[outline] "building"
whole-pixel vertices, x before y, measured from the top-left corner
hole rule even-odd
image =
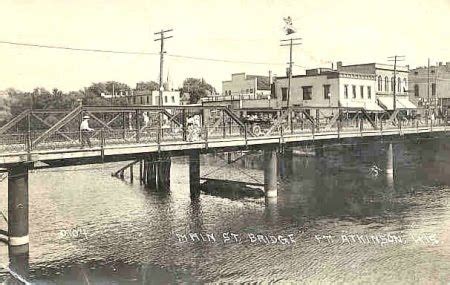
[[[377,103],[386,110],[394,110],[394,89],[396,96],[396,109],[417,108],[409,99],[408,89],[410,84],[408,82],[409,66],[396,66],[396,80],[394,80],[394,66],[392,65],[375,63],[348,65],[342,65],[342,62],[337,62],[337,71],[348,72],[352,72],[362,74],[368,74],[376,76],[376,85],[375,94]]]
[[[298,75],[292,76],[291,83],[291,93],[289,101],[290,106],[313,107],[346,107],[363,108],[372,113],[383,110],[377,105],[375,93],[376,84],[375,75],[370,74],[338,71],[327,68],[308,69],[305,75]],[[288,87],[288,77],[284,77],[275,79],[275,93],[274,98],[279,101],[282,107],[287,107]]]
[[[276,100],[271,99],[271,85],[272,81],[271,76],[247,75],[244,73],[236,73],[231,76],[231,80],[222,82],[222,95],[209,96],[202,99],[202,105],[209,106],[227,106],[234,109],[259,108],[279,108],[278,103]]]
[[[445,66],[441,61],[438,65],[427,67],[420,67],[410,70],[409,75],[410,90],[409,95],[411,101],[418,106],[422,107],[433,106],[443,107],[447,109],[450,108],[450,62],[446,62]]]
[[[222,95],[245,95],[270,95],[270,86],[271,82],[270,76],[251,75],[247,75],[244,73],[236,73],[231,75],[231,80],[222,82]]]
[[[146,105],[159,106],[159,91],[157,90],[150,91],[144,90],[133,90],[129,99],[129,104],[140,105]],[[180,105],[181,99],[181,91],[163,91],[162,105],[167,105],[176,106]]]

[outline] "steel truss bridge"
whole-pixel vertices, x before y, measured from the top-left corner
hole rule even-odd
[[[293,107],[285,110],[263,109],[245,109],[233,110],[226,107],[182,106],[165,106],[161,108],[153,106],[80,106],[72,110],[26,110],[11,120],[0,128],[0,167],[23,162],[35,162],[40,161],[51,164],[71,164],[81,160],[100,162],[135,159],[144,154],[168,152],[181,154],[191,150],[206,152],[213,150],[257,148],[261,148],[265,145],[293,145],[308,142],[349,138],[372,137],[438,132],[446,132],[448,128],[448,114],[440,112],[432,117],[429,109],[400,109],[393,111],[370,113],[361,108],[331,107]],[[95,130],[90,133],[92,148],[81,148],[81,134],[78,128],[84,115],[90,115],[90,126]],[[251,113],[265,119],[265,123],[260,125],[244,118]]]

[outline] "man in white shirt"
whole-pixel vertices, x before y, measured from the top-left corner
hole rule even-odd
[[[83,120],[80,125],[81,139],[81,146],[83,149],[86,144],[90,147],[92,147],[90,140],[90,137],[89,132],[94,131],[93,129],[89,127],[89,121],[90,117],[86,115],[83,118]]]

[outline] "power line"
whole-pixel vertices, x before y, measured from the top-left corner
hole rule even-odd
[[[105,53],[119,54],[142,55],[154,55],[152,56],[160,55],[160,53],[149,52],[129,51],[112,50],[104,49],[75,48],[73,47],[53,45],[46,45],[30,43],[26,43],[6,41],[0,41],[0,44],[4,44],[17,46],[34,47],[38,48],[57,49],[72,51],[94,52]],[[215,62],[236,63],[246,64],[265,65],[284,65],[284,63],[272,62],[251,61],[237,60],[225,59],[205,57],[192,56],[176,54],[166,54],[168,57],[190,59],[194,60],[211,61]],[[293,65],[301,68],[308,68],[303,66],[297,65]]]

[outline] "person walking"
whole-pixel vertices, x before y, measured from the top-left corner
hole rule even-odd
[[[89,125],[89,121],[90,117],[86,115],[83,118],[83,120],[80,125],[81,139],[81,148],[85,148],[83,147],[87,144],[91,149],[92,146],[90,140],[90,134],[88,134],[92,131],[94,131],[94,129],[90,128]]]

